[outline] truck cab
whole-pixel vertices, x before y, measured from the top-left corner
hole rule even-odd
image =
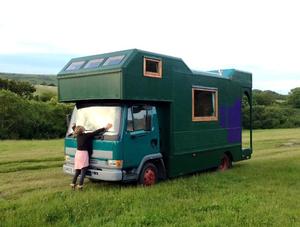
[[[112,128],[108,131],[95,137],[93,143],[93,152],[90,158],[90,165],[86,176],[93,180],[116,181],[139,181],[143,184],[152,184],[165,174],[165,169],[160,151],[160,138],[156,107],[148,104],[134,104],[112,103],[77,103],[72,114],[65,141],[65,163],[63,167],[64,171],[69,174],[74,174],[74,160],[77,144],[76,139],[73,135],[72,125],[81,125],[88,131],[93,131],[104,126],[108,123],[112,123]],[[159,166],[155,167],[143,169],[148,160],[155,161]],[[159,168],[161,174],[159,176],[157,167]]]

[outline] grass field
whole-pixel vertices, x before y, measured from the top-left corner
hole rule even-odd
[[[226,172],[206,172],[178,178],[162,182],[152,188],[146,188],[134,185],[127,185],[112,183],[92,183],[86,180],[86,186],[84,191],[71,191],[69,187],[71,177],[63,174],[61,167],[63,160],[63,140],[37,141],[0,141],[0,226],[300,226],[300,129],[281,129],[279,130],[259,130],[254,132],[254,154],[252,160],[235,163],[234,168]]]
[[[0,72],[0,78],[3,78],[17,80],[26,81],[32,84],[36,85],[44,83],[49,84],[53,84],[57,85],[57,80],[56,75],[40,74],[31,74],[13,73],[4,73]]]
[[[53,86],[37,85],[35,85],[36,90],[35,94],[38,95],[40,95],[44,93],[51,93],[55,95],[57,95],[57,87]]]

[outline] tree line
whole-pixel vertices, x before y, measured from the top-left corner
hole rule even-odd
[[[289,128],[300,127],[300,87],[291,90],[288,95],[281,95],[276,93],[272,91],[253,90],[252,97],[253,110],[252,121],[253,125],[253,129],[261,129],[284,128]],[[249,106],[245,97],[243,100],[243,127],[249,130],[250,126],[250,117]]]
[[[66,131],[66,115],[71,113],[73,106],[71,105],[61,104],[57,102],[57,96],[46,94],[39,95],[34,95],[35,87],[31,84],[27,82],[11,80],[0,79],[0,139],[25,139],[60,138],[64,136]]]
[[[66,115],[71,113],[73,106],[72,104],[62,104],[57,102],[57,97],[53,93],[45,92],[39,95],[33,94],[36,90],[34,86],[28,82],[4,79],[0,79],[0,139],[25,139],[60,138],[64,136],[66,131]],[[253,106],[253,129],[285,128],[300,127],[300,87],[292,89],[288,95],[281,95],[271,91],[267,91],[253,90],[252,100]],[[247,103],[246,97],[243,98],[243,127],[247,129],[250,125],[249,105]]]

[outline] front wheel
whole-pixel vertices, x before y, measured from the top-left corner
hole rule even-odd
[[[139,177],[139,183],[142,185],[147,186],[151,186],[155,184],[156,184],[158,177],[158,172],[157,168],[154,164],[150,163],[147,163],[144,165]]]
[[[232,160],[230,158],[227,154],[224,154],[221,160],[221,162],[219,166],[218,165],[218,170],[221,171],[225,171],[229,169],[230,167],[231,169],[232,164]]]

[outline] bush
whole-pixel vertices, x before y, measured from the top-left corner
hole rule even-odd
[[[253,104],[256,105],[264,105],[268,106],[274,104],[276,99],[275,98],[275,97],[271,92],[267,91],[254,90],[253,93]]]
[[[253,118],[252,116],[253,124],[253,129],[261,129],[284,128],[288,128],[299,127],[300,125],[300,120],[295,110],[291,108],[287,107],[285,108],[278,106],[270,106],[258,105],[254,105],[253,108]],[[250,123],[249,108],[248,106],[243,109],[243,127],[249,129],[250,127]]]
[[[288,103],[294,107],[295,108],[300,108],[300,87],[299,87],[292,89],[289,93],[288,99]]]
[[[0,89],[3,89],[8,90],[17,94],[25,98],[32,98],[33,96],[33,94],[36,90],[34,86],[28,82],[20,81],[13,80],[3,79],[0,78]]]
[[[48,103],[24,99],[17,95],[9,91],[4,90],[0,90],[0,139],[16,139],[20,138],[24,139],[43,138],[55,138],[64,137],[66,130],[65,116],[71,112],[73,107],[71,105],[59,104],[53,101]]]
[[[53,98],[55,97],[57,98],[55,93],[54,93],[50,91],[45,91],[47,92],[44,92],[38,96],[38,99],[43,102],[45,102],[49,101]]]

